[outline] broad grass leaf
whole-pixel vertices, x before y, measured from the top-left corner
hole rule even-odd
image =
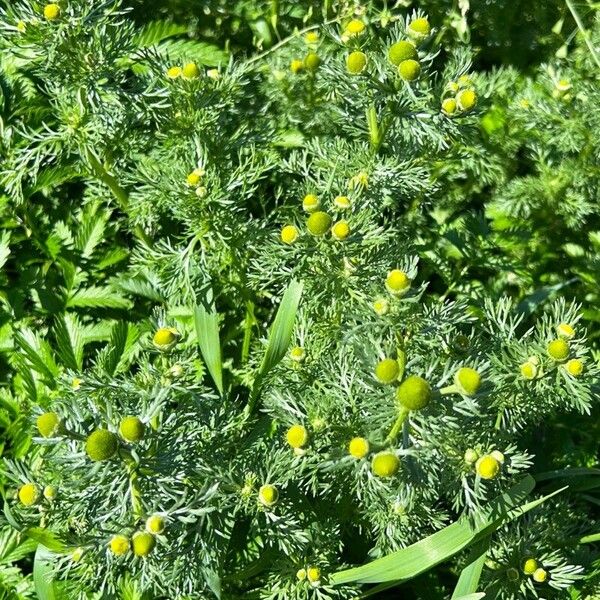
[[[212,305],[208,308],[201,304],[194,307],[194,320],[197,338],[201,353],[208,370],[219,392],[223,394],[222,359],[219,332],[218,314]]]
[[[464,600],[470,597],[477,598],[482,597],[486,594],[476,594],[483,567],[486,559],[486,555],[490,545],[491,538],[488,536],[473,545],[467,560],[467,566],[462,570],[452,596],[450,600]]]

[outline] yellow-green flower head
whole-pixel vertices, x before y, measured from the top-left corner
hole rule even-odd
[[[145,557],[149,555],[155,547],[156,543],[155,537],[151,534],[145,531],[137,531],[132,538],[132,546],[134,554],[139,557]]]
[[[43,495],[45,499],[49,501],[53,501],[56,498],[57,494],[57,488],[52,485],[48,485],[44,487],[43,491]]]
[[[472,448],[468,448],[465,452],[463,458],[465,462],[466,463],[470,465],[474,464],[478,459],[479,457],[478,451]]]
[[[571,359],[566,363],[565,367],[567,371],[571,376],[575,377],[579,377],[583,373],[584,367],[583,362],[579,359]]]
[[[546,582],[548,578],[548,574],[546,570],[542,568],[537,568],[532,575],[533,580],[537,583],[542,583]]]
[[[392,358],[386,358],[380,361],[379,361],[375,368],[375,377],[380,383],[387,384],[395,383],[400,373],[400,368],[397,360]]]
[[[129,550],[130,546],[130,541],[126,536],[119,534],[112,536],[109,542],[109,548],[112,553],[116,556],[122,556],[126,554]]]
[[[304,66],[308,71],[315,72],[321,64],[321,60],[319,56],[314,52],[309,52],[304,59]]]
[[[447,98],[442,101],[441,108],[442,112],[447,116],[451,116],[455,114],[457,109],[457,101],[453,98]]]
[[[184,65],[182,69],[182,74],[184,78],[190,79],[194,79],[200,77],[200,69],[195,63],[191,62]]]
[[[18,493],[18,497],[21,504],[28,507],[36,504],[40,498],[40,491],[38,487],[35,483],[30,482],[23,485],[19,488]]]
[[[75,562],[79,562],[82,558],[85,552],[84,548],[80,547],[77,547],[71,554],[71,561]]]
[[[295,424],[288,429],[286,435],[286,440],[290,447],[296,449],[304,447],[308,442],[308,431],[304,426],[299,424]]]
[[[531,380],[536,378],[538,374],[538,367],[533,361],[529,360],[520,365],[520,371],[521,375],[524,379]]]
[[[523,573],[527,575],[531,575],[535,572],[538,567],[538,561],[533,558],[528,558],[523,564]]]
[[[412,20],[409,24],[407,30],[408,35],[412,38],[420,41],[424,39],[430,35],[431,31],[431,27],[429,22],[426,17],[423,17]]]
[[[475,107],[477,103],[477,96],[476,92],[472,89],[466,89],[459,92],[456,97],[456,101],[459,109],[463,111],[469,111]]]
[[[42,437],[47,438],[55,437],[60,432],[61,426],[61,422],[59,416],[54,412],[46,412],[37,417],[36,423],[38,431]]]
[[[560,93],[565,93],[571,89],[572,85],[569,80],[563,79],[561,79],[555,83],[555,89]]]
[[[301,568],[296,572],[296,576],[299,581],[303,581],[306,579],[307,575],[306,569],[302,568]]]
[[[315,587],[320,584],[321,575],[321,571],[318,567],[310,566],[306,572],[308,581]]]
[[[270,507],[274,506],[277,502],[279,497],[279,493],[277,488],[273,485],[269,484],[265,484],[260,487],[258,494],[258,499],[261,504],[266,507]]]
[[[72,383],[71,385],[73,390],[75,391],[79,390],[83,381],[82,379],[75,377],[74,379],[73,377]]]
[[[290,63],[290,69],[293,74],[297,74],[301,72],[304,68],[304,61],[300,59],[292,59]]]
[[[145,431],[145,424],[136,416],[127,416],[120,421],[119,432],[123,439],[129,442],[137,442],[143,439]]]
[[[50,21],[56,20],[60,15],[61,11],[60,6],[56,3],[50,3],[45,6],[43,12],[45,18]]]
[[[453,81],[451,81],[446,84],[444,92],[450,92],[448,93],[456,94],[460,88],[458,83]]]
[[[398,457],[395,453],[388,451],[382,451],[373,456],[371,463],[371,469],[373,473],[379,477],[385,478],[393,476],[398,472],[400,465],[400,461]]]
[[[421,67],[419,62],[412,59],[401,61],[398,67],[398,72],[400,76],[404,81],[411,82],[416,80],[420,75],[421,71]]]
[[[174,65],[176,66],[172,66],[167,69],[166,74],[167,78],[171,79],[175,79],[181,76],[182,76],[182,68],[179,66]]]
[[[348,183],[348,188],[352,190],[359,188],[368,188],[369,178],[368,173],[364,171],[361,171],[352,177],[351,177]]]
[[[420,410],[426,407],[432,399],[432,390],[428,382],[420,376],[412,375],[404,380],[397,389],[396,397],[399,403],[405,408],[409,410]]]
[[[346,26],[344,31],[348,36],[353,36],[361,34],[365,31],[366,27],[365,23],[359,19],[352,19]]]
[[[350,234],[350,227],[347,221],[341,220],[337,222],[332,226],[332,237],[339,241],[343,241],[347,239]]]
[[[319,39],[319,33],[316,31],[310,31],[305,34],[304,39],[305,43],[310,44],[314,44],[318,43]]]
[[[388,50],[388,57],[391,63],[396,66],[400,65],[401,62],[411,59],[417,59],[418,55],[415,45],[411,41],[402,40],[393,44]]]
[[[370,449],[370,445],[367,439],[360,437],[355,437],[350,440],[348,447],[348,453],[353,457],[357,459],[361,459],[367,456]]]
[[[218,69],[214,68],[210,69],[208,69],[206,73],[207,77],[208,77],[213,80],[219,80],[221,76],[221,75]]]
[[[561,338],[550,341],[547,346],[547,352],[550,357],[554,360],[559,362],[564,360],[568,358],[570,350],[569,343],[565,340]]]
[[[345,210],[351,207],[351,203],[350,199],[346,196],[340,195],[342,196],[336,196],[334,199],[334,206],[340,210]]]
[[[118,449],[118,439],[115,434],[105,429],[97,429],[90,434],[86,441],[85,448],[89,458],[93,461],[104,461],[113,457],[116,453]]]
[[[398,269],[394,269],[387,274],[386,281],[386,288],[391,294],[399,296],[405,294],[411,286],[411,281],[406,273]]]
[[[466,396],[475,396],[481,385],[481,376],[475,369],[468,367],[461,367],[456,373],[454,377],[454,382],[460,393]]]
[[[293,225],[287,225],[282,228],[280,235],[281,241],[287,245],[291,245],[296,242],[299,236],[299,232],[297,228]]]
[[[296,346],[290,349],[290,358],[295,362],[300,363],[304,361],[306,357],[306,354],[304,348],[300,346]]]
[[[26,30],[26,24],[24,21],[20,20],[19,20],[16,25],[17,30],[21,33],[24,33]]]
[[[347,56],[346,63],[347,71],[351,74],[356,75],[362,73],[366,66],[367,60],[366,54],[360,51],[353,51]]]
[[[494,456],[488,455],[483,455],[476,463],[476,473],[483,479],[492,479],[496,477],[499,473],[500,469],[500,463]]]
[[[332,221],[331,216],[325,212],[321,211],[317,211],[310,215],[306,222],[307,230],[314,236],[320,237],[326,234],[330,229]]]
[[[202,178],[203,172],[201,169],[196,169],[189,173],[186,177],[186,182],[190,187],[194,187],[198,186]]]
[[[559,337],[566,339],[570,339],[574,337],[576,332],[572,325],[565,323],[560,323],[556,328],[557,333]]]
[[[178,332],[175,328],[169,327],[160,328],[154,333],[153,340],[154,345],[161,349],[169,348],[175,344],[178,340],[180,336]]]
[[[375,313],[379,316],[383,316],[388,314],[390,308],[389,301],[384,298],[379,298],[374,300],[372,305]]]
[[[320,208],[321,204],[319,198],[314,194],[308,194],[303,198],[302,205],[304,211],[308,213],[312,213],[316,211]]]
[[[165,519],[162,515],[154,514],[147,518],[145,523],[146,531],[154,535],[159,535],[163,533],[165,529],[166,525]]]

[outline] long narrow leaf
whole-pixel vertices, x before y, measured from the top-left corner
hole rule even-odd
[[[51,552],[42,545],[38,545],[34,558],[33,571],[33,577],[36,595],[39,600],[58,600],[54,587],[52,562],[53,556]]]
[[[452,596],[451,600],[463,600],[471,595],[477,596],[476,592],[478,587],[487,552],[489,549],[491,538],[488,537],[481,540],[472,546],[467,562],[467,566],[462,570]]]
[[[212,305],[208,310],[203,304],[194,307],[194,318],[197,337],[198,342],[202,356],[210,374],[219,392],[223,393],[222,359],[219,333],[218,314]]]

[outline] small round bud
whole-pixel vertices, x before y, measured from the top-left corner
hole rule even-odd
[[[287,245],[291,245],[297,241],[299,234],[297,227],[293,225],[287,225],[282,228],[280,235],[281,241]]]
[[[113,457],[116,453],[118,449],[118,440],[116,434],[104,429],[97,429],[89,435],[86,441],[85,448],[89,458],[93,461],[104,461]]]
[[[405,272],[398,269],[394,269],[387,274],[386,281],[386,287],[391,294],[400,296],[406,293],[410,287],[411,281]]]
[[[506,572],[506,576],[509,581],[514,582],[518,581],[520,577],[519,573],[517,569],[513,567],[509,568],[508,568]]]
[[[445,115],[450,116],[456,113],[457,107],[457,101],[453,98],[447,98],[442,101],[441,108],[442,111]]]
[[[19,20],[16,25],[17,30],[21,33],[24,33],[26,30],[26,24],[24,21],[20,20]]]
[[[196,64],[192,62],[193,63],[188,63],[183,66],[182,70],[182,74],[184,78],[191,79],[198,78],[200,75],[200,70]]]
[[[528,558],[523,564],[523,573],[527,575],[532,575],[538,567],[538,565],[537,561],[533,558]]]
[[[274,485],[266,484],[261,486],[258,493],[258,499],[261,504],[266,507],[270,507],[274,506],[277,502],[279,497],[279,493],[277,489]]]
[[[182,74],[182,68],[179,66],[173,66],[169,68],[168,68],[166,72],[166,74],[167,78],[171,79],[175,79],[181,76]]]
[[[465,462],[466,463],[470,465],[474,463],[478,460],[479,456],[478,452],[475,449],[469,448],[465,451],[463,458]]]
[[[475,396],[481,385],[481,376],[475,369],[468,367],[462,367],[455,373],[454,382],[460,393],[466,396]]]
[[[396,474],[400,467],[400,461],[398,457],[395,453],[388,451],[383,451],[378,453],[372,458],[371,465],[372,472],[377,476],[383,478],[390,477]]]
[[[420,376],[413,375],[405,379],[400,385],[397,390],[397,398],[401,406],[409,410],[420,410],[426,407],[432,399],[432,391],[428,382]]]
[[[501,465],[504,463],[505,459],[504,454],[497,450],[495,450],[490,453],[490,456],[497,460]]]
[[[165,519],[162,515],[154,514],[147,518],[145,523],[146,531],[154,535],[159,535],[163,533],[165,529],[166,525]]]
[[[544,583],[548,578],[548,574],[546,570],[542,568],[537,568],[532,575],[533,580],[537,583]]]
[[[153,339],[154,345],[161,349],[167,349],[174,345],[178,340],[180,336],[176,329],[168,327],[158,329],[154,334]]]
[[[72,383],[71,385],[73,390],[75,391],[79,390],[83,381],[82,379],[75,377],[74,379],[73,377]]]
[[[156,545],[156,541],[153,535],[144,531],[139,531],[134,534],[132,538],[132,546],[134,554],[139,557],[145,557],[150,554]]]
[[[568,342],[561,338],[550,341],[547,346],[547,353],[553,360],[557,361],[561,361],[565,360],[568,356],[570,350]]]
[[[334,198],[334,206],[340,210],[345,210],[351,207],[351,203],[350,199],[346,196],[338,196]]]
[[[579,359],[571,359],[566,363],[565,368],[569,374],[573,377],[579,377],[583,373],[584,367],[583,362]]]
[[[43,12],[45,18],[50,21],[57,20],[60,15],[61,11],[60,6],[56,3],[50,3],[45,6]]]
[[[347,71],[351,74],[356,75],[362,73],[366,66],[367,58],[363,52],[359,51],[354,51],[347,56],[346,63]]]
[[[536,364],[530,360],[526,361],[527,362],[522,363],[520,367],[520,371],[521,375],[524,379],[531,380],[536,378],[538,373],[538,368]]]
[[[500,464],[498,460],[494,457],[490,455],[484,455],[477,461],[476,466],[476,473],[483,479],[492,479],[496,477],[499,473],[500,469]]]
[[[477,97],[476,92],[472,89],[466,89],[459,92],[456,97],[456,101],[459,109],[463,111],[469,111],[475,107],[477,103]]]
[[[319,586],[321,577],[321,572],[319,568],[314,566],[308,568],[306,572],[308,581],[314,586]]]
[[[431,31],[431,27],[427,18],[426,17],[423,17],[412,20],[409,24],[407,30],[408,35],[412,38],[419,41],[424,39],[430,35]]]
[[[299,581],[303,581],[306,579],[307,575],[306,569],[302,568],[296,572],[296,576]]]
[[[411,59],[417,59],[418,55],[416,48],[412,42],[404,40],[394,43],[388,50],[388,58],[393,65],[397,66],[403,61]]]
[[[572,85],[568,80],[564,79],[560,79],[560,80],[556,82],[555,87],[556,91],[560,94],[564,94],[569,91],[572,87]]]
[[[207,70],[206,74],[210,79],[215,80],[215,81],[220,79],[221,75],[218,69],[214,68]]]
[[[52,485],[48,485],[44,487],[43,491],[43,495],[45,499],[49,501],[53,501],[56,498],[57,494],[57,488]]]
[[[127,416],[120,421],[119,432],[123,439],[129,442],[137,442],[143,439],[145,430],[145,424],[136,416]]]
[[[187,184],[192,187],[196,186],[200,183],[202,175],[197,171],[195,170],[187,175],[186,180]]]
[[[26,483],[19,488],[18,492],[18,496],[20,503],[24,506],[28,507],[32,506],[36,504],[40,498],[40,491],[38,487],[35,483]]]
[[[339,241],[343,241],[349,237],[350,233],[350,228],[348,223],[344,220],[340,220],[333,225],[332,230],[332,237]]]
[[[317,211],[310,215],[306,222],[307,230],[314,236],[320,237],[326,234],[330,229],[332,221],[331,216],[322,211]]]
[[[299,59],[293,59],[290,64],[290,69],[293,74],[297,74],[301,72],[304,68],[304,61],[303,61]]]
[[[564,323],[560,323],[556,328],[557,333],[559,337],[566,339],[570,339],[574,337],[576,332],[574,328],[570,324]]]
[[[120,556],[124,555],[129,551],[130,545],[129,539],[123,535],[114,535],[111,539],[109,543],[109,548],[112,553],[116,556]]]
[[[82,558],[84,554],[85,550],[81,547],[78,547],[72,552],[70,557],[72,562],[79,562]]]
[[[351,439],[348,445],[348,453],[353,457],[357,459],[361,459],[367,456],[369,452],[370,446],[368,440],[362,437],[355,437]]]
[[[289,445],[290,446],[295,449],[304,447],[308,441],[308,432],[305,427],[299,424],[295,424],[289,428],[286,434],[286,440]]]
[[[358,19],[353,19],[346,25],[345,32],[346,33],[351,36],[356,35],[363,33],[366,28],[366,26],[364,22]]]
[[[465,334],[459,334],[451,339],[451,344],[453,349],[458,352],[465,353],[469,348],[470,344],[470,340]]]
[[[384,298],[379,298],[374,301],[372,305],[374,312],[379,316],[383,316],[388,314],[390,308],[389,301]]]
[[[200,198],[204,198],[207,196],[208,192],[207,188],[204,186],[201,186],[197,187],[195,192],[196,196]]]
[[[316,44],[319,40],[319,33],[316,31],[308,31],[304,37],[304,39],[305,43],[310,44]]]
[[[38,431],[42,437],[47,438],[55,437],[59,433],[61,426],[61,422],[59,416],[54,412],[46,412],[37,417],[36,423]]]
[[[316,211],[320,208],[321,204],[318,198],[315,194],[307,194],[303,199],[302,205],[304,211],[308,213],[312,213]]]
[[[420,75],[421,71],[421,67],[419,62],[412,59],[401,61],[398,67],[398,72],[400,76],[404,81],[411,82],[416,80]]]
[[[304,66],[308,71],[312,72],[316,72],[320,65],[321,61],[320,57],[314,52],[309,52],[304,59]]]
[[[290,349],[290,358],[295,362],[300,363],[304,361],[306,357],[306,354],[304,348],[300,346],[296,346]]]
[[[395,383],[400,373],[400,368],[397,360],[392,358],[387,358],[379,361],[375,368],[375,377],[380,383],[387,384]]]

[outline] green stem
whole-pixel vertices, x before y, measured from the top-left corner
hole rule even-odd
[[[395,442],[400,432],[405,421],[409,414],[409,410],[404,407],[401,407],[395,422],[392,428],[386,438],[384,442],[385,445],[389,445]]]
[[[366,111],[366,115],[369,133],[370,144],[373,151],[377,153],[383,140],[383,132],[379,125],[377,117],[377,112],[375,107],[372,103]]]
[[[581,19],[581,18],[571,0],[565,0],[566,4],[570,11],[577,25],[583,36],[585,42],[596,64],[600,67],[600,58],[596,52],[596,50]]]

